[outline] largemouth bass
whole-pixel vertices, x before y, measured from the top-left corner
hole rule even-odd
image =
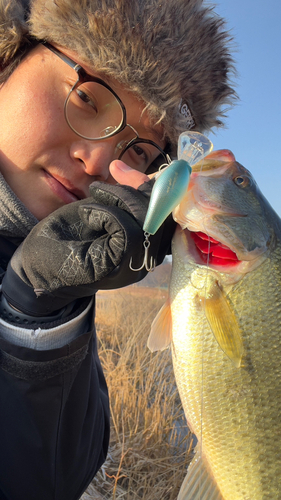
[[[173,265],[168,299],[153,323],[148,345],[153,352],[171,345],[175,377],[188,424],[198,440],[195,456],[190,466],[179,495],[180,500],[277,500],[281,498],[281,220],[261,193],[250,172],[237,162],[233,154],[227,150],[213,152],[193,168],[187,194],[172,214],[178,223],[172,244]]]

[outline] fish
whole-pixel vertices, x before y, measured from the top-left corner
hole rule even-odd
[[[178,225],[172,240],[172,267],[168,298],[153,322],[147,344],[151,351],[163,350],[170,346],[175,377],[188,426],[197,439],[194,455],[179,493],[178,500],[281,500],[281,220],[262,193],[252,175],[229,150],[214,151],[193,167],[187,192],[172,214]]]

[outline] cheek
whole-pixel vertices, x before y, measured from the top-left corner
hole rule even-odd
[[[67,125],[64,118],[63,105],[54,93],[38,92],[24,92],[24,88],[23,90],[7,109],[7,107],[2,108],[3,126],[0,125],[0,139],[2,155],[4,155],[13,163],[24,169],[26,164],[32,161],[36,160],[36,156],[44,153],[46,149],[54,148],[65,139],[68,129]]]
[[[61,134],[68,128],[64,116],[64,111],[63,107],[64,103],[54,91],[50,91],[48,92],[44,92],[29,94],[24,101],[21,108],[21,115],[25,128],[22,132],[32,140],[33,136],[43,140],[49,138],[55,139],[60,131]]]

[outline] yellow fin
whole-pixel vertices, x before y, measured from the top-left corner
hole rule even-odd
[[[236,367],[240,367],[243,353],[243,347],[240,327],[237,318],[221,288],[217,282],[213,282],[207,298],[205,300],[205,313],[208,321],[216,339],[221,348],[234,364]]]
[[[147,346],[152,352],[166,349],[169,345],[172,339],[172,323],[170,303],[169,298],[164,304],[158,313],[153,322],[151,326],[151,331],[148,339]]]
[[[224,500],[222,495],[212,474],[208,469],[207,463],[204,458],[202,458],[196,454],[188,468],[187,474],[182,484],[177,500]]]

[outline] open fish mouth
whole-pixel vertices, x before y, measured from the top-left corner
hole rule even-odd
[[[202,232],[195,232],[189,231],[189,234],[195,244],[195,248],[199,256],[203,263],[207,265],[218,266],[235,266],[241,262],[233,251],[225,245],[216,240],[210,236]]]

